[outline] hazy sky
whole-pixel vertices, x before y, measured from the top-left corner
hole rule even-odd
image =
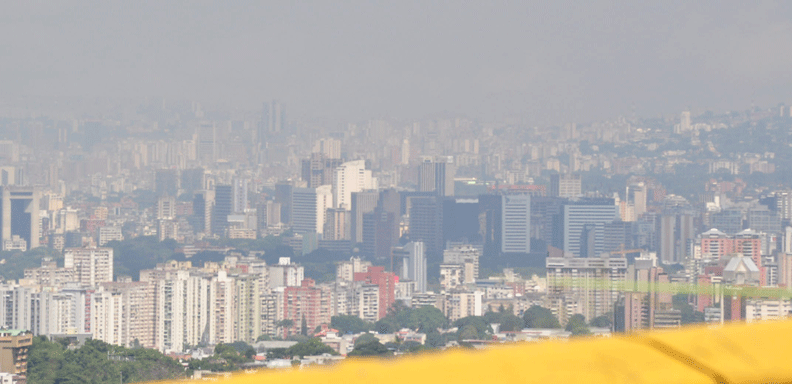
[[[652,6],[640,1],[532,1],[498,2],[424,1],[364,2],[167,1],[75,1],[29,2],[7,1],[0,3],[0,96],[34,95],[94,97],[123,96],[186,99],[256,108],[264,100],[279,98],[290,116],[353,120],[374,117],[416,118],[443,115],[495,118],[505,116],[520,117],[539,124],[591,120],[631,114],[633,105],[640,117],[676,113],[683,109],[722,111],[792,101],[792,6],[790,2],[761,3],[741,1],[658,1]]]

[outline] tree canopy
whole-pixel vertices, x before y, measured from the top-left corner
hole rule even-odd
[[[157,263],[162,263],[168,260],[178,258],[174,252],[178,245],[174,240],[170,239],[160,242],[156,236],[140,236],[120,241],[111,241],[105,246],[113,248],[114,252],[114,276],[125,275],[132,276],[135,280],[139,279],[139,274],[141,270],[155,268]]]
[[[524,325],[524,320],[513,314],[513,310],[511,307],[507,308],[502,308],[497,312],[487,312],[483,317],[485,322],[489,324],[500,324],[499,331],[504,332],[511,332],[520,331]]]
[[[43,337],[35,337],[29,351],[28,364],[28,381],[32,383],[55,384],[100,383],[129,383],[181,379],[185,377],[185,372],[180,363],[155,350],[141,348],[131,349],[110,345],[98,340],[87,340],[82,347],[71,350],[66,348],[67,343],[52,342]]]
[[[379,356],[377,357],[391,356],[393,353],[384,345],[380,341],[375,338],[374,340],[365,342],[360,344],[356,344],[354,349],[347,355],[350,357],[370,357]]]
[[[493,332],[489,324],[486,322],[484,317],[474,316],[470,316],[456,320],[453,325],[458,328],[457,333],[457,338],[459,341],[468,340],[480,340],[489,339]]]
[[[356,334],[369,331],[373,325],[353,315],[340,315],[331,317],[331,328],[337,329],[342,334]]]
[[[610,328],[612,325],[612,313],[604,315],[603,315],[593,318],[590,322],[590,326],[594,327],[605,328]]]
[[[424,306],[417,308],[410,308],[397,301],[390,309],[386,317],[375,323],[374,328],[378,333],[391,333],[396,332],[403,328],[407,328],[426,333],[439,329],[445,329],[448,325],[448,321],[445,316],[440,310],[433,306]]]
[[[523,317],[526,328],[561,328],[560,322],[552,313],[549,309],[535,305],[526,310]]]
[[[571,332],[573,336],[587,335],[591,333],[585,320],[584,316],[580,314],[575,314],[569,319],[565,328],[566,331]]]
[[[63,257],[61,253],[52,249],[44,247],[40,247],[25,252],[19,251],[4,251],[0,252],[0,260],[4,260],[0,267],[0,277],[6,280],[12,280],[19,279],[24,277],[24,270],[30,268],[35,268],[41,266],[41,260],[45,257],[50,257],[61,265]]]
[[[354,344],[355,346],[364,344],[369,343],[374,341],[378,341],[377,337],[370,333],[364,333],[355,339]]]
[[[319,338],[311,338],[306,341],[300,342],[286,349],[285,355],[295,357],[313,356],[327,353],[333,355],[337,355],[338,353],[330,347],[322,343]]]

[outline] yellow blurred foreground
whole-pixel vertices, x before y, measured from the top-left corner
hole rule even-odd
[[[719,327],[693,327],[678,331],[641,333],[635,335],[596,339],[590,338],[566,342],[553,342],[508,344],[480,351],[455,351],[420,355],[389,360],[349,360],[330,368],[313,368],[298,370],[267,371],[253,374],[239,373],[226,381],[233,384],[262,383],[293,384],[405,384],[428,383],[442,384],[483,383],[517,384],[532,383],[695,383],[792,383],[792,321],[749,324],[738,324]]]

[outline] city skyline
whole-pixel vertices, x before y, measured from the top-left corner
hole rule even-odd
[[[723,112],[761,104],[790,103],[788,70],[792,57],[779,48],[790,45],[791,9],[785,3],[765,2],[750,6],[736,1],[716,5],[678,3],[645,4],[593,2],[583,6],[566,3],[474,4],[451,6],[418,1],[382,6],[365,3],[319,4],[256,3],[241,1],[222,5],[179,1],[144,5],[71,3],[61,4],[4,3],[0,26],[7,56],[0,77],[5,86],[0,99],[19,106],[26,97],[51,99],[84,98],[88,107],[114,99],[195,100],[220,107],[260,111],[261,101],[277,99],[288,109],[290,118],[308,122],[345,122],[387,117],[418,119],[434,115],[516,119],[532,125],[556,125],[626,116],[666,116],[684,110]]]
[[[467,347],[481,349],[507,343],[611,336],[698,324],[792,319],[792,52],[792,7],[780,2],[634,3],[620,1],[444,3],[408,0],[396,3],[296,3],[235,0],[223,3],[181,0],[151,3],[91,3],[81,0],[67,3],[10,3],[0,5],[0,304],[0,383],[139,382],[186,379],[213,380],[232,371],[331,365],[358,356],[392,357]]]

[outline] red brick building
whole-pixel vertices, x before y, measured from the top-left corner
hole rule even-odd
[[[314,280],[310,279],[304,279],[299,287],[291,286],[285,288],[283,307],[284,320],[291,320],[293,323],[292,327],[282,329],[284,339],[290,334],[296,334],[300,333],[303,319],[305,319],[308,332],[312,333],[315,328],[323,324],[329,324],[333,315],[332,292],[329,288],[316,286]]]
[[[395,285],[398,280],[394,273],[384,271],[384,267],[376,267],[372,266],[365,272],[358,272],[354,274],[354,281],[359,282],[364,282],[370,284],[374,284],[379,286],[379,314],[378,318],[381,319],[385,317],[388,310],[395,301]]]

